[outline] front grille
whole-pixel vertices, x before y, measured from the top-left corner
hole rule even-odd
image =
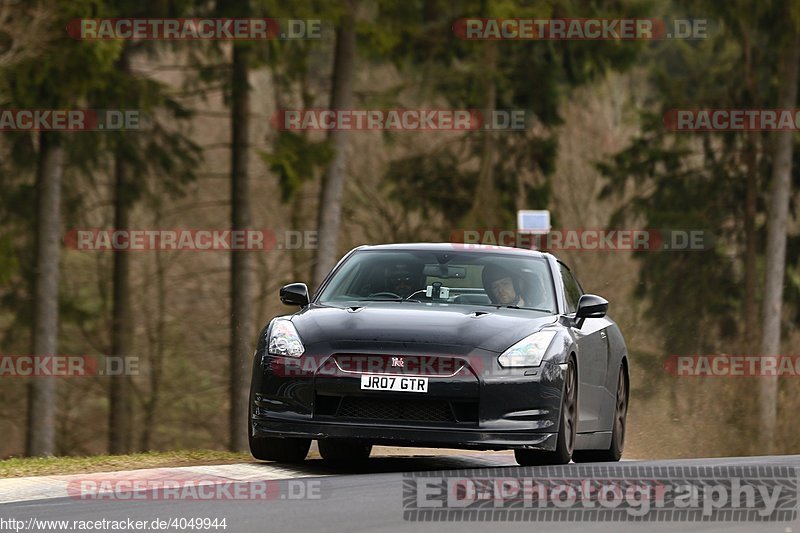
[[[401,400],[393,399],[368,398],[352,396],[341,397],[318,394],[316,398],[316,416],[332,416],[344,418],[395,421],[450,423],[478,423],[478,407],[477,402],[451,402],[446,400],[416,399]]]
[[[339,416],[353,418],[360,418],[394,420],[439,422],[456,422],[447,401],[438,400],[413,400],[397,401],[351,397],[344,397],[339,409]]]
[[[380,354],[371,355],[367,354],[336,354],[333,358],[341,369],[346,372],[361,373],[388,373],[427,376],[449,376],[467,372],[465,368],[465,362],[461,358],[445,356],[415,356],[399,355],[395,356]]]

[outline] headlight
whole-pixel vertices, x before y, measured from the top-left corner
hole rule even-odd
[[[268,353],[271,355],[294,357],[300,357],[304,352],[304,347],[295,327],[290,320],[283,319],[281,320],[275,320],[272,326],[268,344]]]
[[[545,330],[533,334],[526,337],[512,346],[499,356],[498,361],[501,366],[506,367],[534,367],[540,365],[548,347],[557,333],[554,331],[549,331]]]

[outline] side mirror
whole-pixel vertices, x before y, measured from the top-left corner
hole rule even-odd
[[[287,305],[298,305],[303,307],[309,304],[309,295],[307,286],[303,283],[293,283],[284,286],[280,290],[280,298],[281,302]]]
[[[599,296],[591,294],[585,294],[580,297],[576,314],[576,319],[591,318],[602,318],[607,314],[608,308],[608,301]]]

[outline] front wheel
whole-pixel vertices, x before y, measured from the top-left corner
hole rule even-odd
[[[576,450],[572,458],[576,462],[614,462],[619,461],[622,455],[624,447],[626,424],[626,420],[628,405],[628,381],[623,367],[621,367],[619,372],[616,396],[614,422],[612,429],[612,437],[609,449],[593,450]]]
[[[255,459],[263,461],[271,461],[289,463],[298,463],[303,461],[306,457],[310,448],[311,443],[311,439],[295,438],[263,437],[256,437],[252,435],[252,428],[248,428],[248,435],[249,446],[251,454]],[[248,424],[250,424],[252,419],[252,404],[248,411]]]
[[[552,451],[543,451],[523,449],[515,449],[515,458],[518,464],[522,466],[551,465],[568,464],[572,458],[576,436],[577,420],[577,378],[576,367],[574,358],[570,358],[567,364],[561,410],[561,420],[557,438],[556,449]]]
[[[293,438],[261,437],[256,437],[250,436],[249,441],[250,449],[252,456],[256,459],[264,461],[272,461],[288,463],[298,463],[303,461],[307,455],[310,448],[311,439]]]
[[[369,458],[373,445],[360,442],[343,439],[320,439],[318,442],[319,452],[323,459],[330,462],[345,464],[353,464],[365,461]]]

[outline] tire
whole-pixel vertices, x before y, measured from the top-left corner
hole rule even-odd
[[[293,438],[261,437],[251,437],[249,439],[250,450],[253,457],[258,460],[265,461],[271,461],[287,463],[298,463],[304,461],[310,448],[311,439]]]
[[[572,458],[576,434],[578,410],[577,385],[578,386],[575,360],[572,356],[568,362],[561,408],[561,419],[557,436],[556,449],[552,451],[544,451],[524,449],[515,449],[515,459],[520,466],[554,465],[568,464]]]
[[[593,450],[576,450],[573,455],[574,462],[614,462],[619,461],[622,455],[624,447],[626,424],[626,420],[629,396],[628,389],[629,385],[627,377],[625,373],[624,367],[620,367],[618,378],[615,408],[614,424],[612,428],[612,437],[609,449]]]
[[[372,445],[356,441],[341,439],[321,439],[317,441],[320,454],[325,461],[342,464],[354,464],[366,461],[369,457],[372,449]]]
[[[288,463],[300,463],[306,458],[311,444],[311,439],[295,438],[265,437],[254,437],[249,428],[248,433],[249,446],[251,454],[255,459],[263,461],[270,461]],[[252,411],[248,408],[248,425],[252,419]]]

